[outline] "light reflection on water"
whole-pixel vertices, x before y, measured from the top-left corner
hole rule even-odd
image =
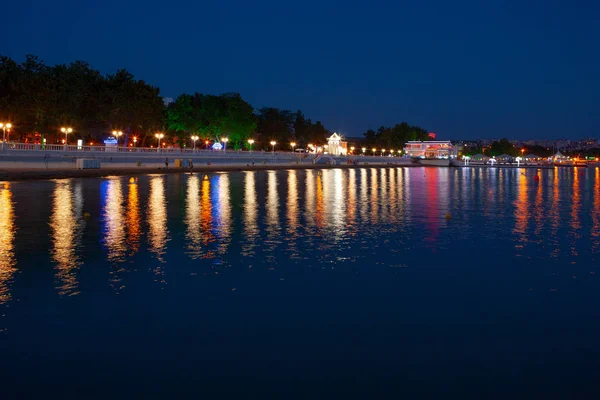
[[[126,217],[127,219],[127,233],[126,240],[130,252],[130,256],[133,255],[139,251],[142,232],[141,227],[140,200],[139,201],[140,193],[139,195],[138,178],[131,177],[128,182],[128,200]]]
[[[571,229],[570,233],[571,239],[571,245],[570,249],[573,257],[578,256],[577,242],[581,237],[580,232],[581,226],[579,216],[581,205],[580,173],[583,174],[580,168],[573,168],[573,183],[572,187],[571,210],[571,217],[570,221]],[[575,257],[571,263],[575,263]]]
[[[14,241],[15,235],[14,214],[11,187],[9,183],[4,183],[0,188],[0,305],[8,302],[11,298],[9,286],[13,276],[16,271],[14,267],[16,262],[14,252]]]
[[[107,186],[105,204],[104,216],[106,223],[104,240],[106,244],[108,262],[117,263],[124,261],[126,254],[126,245],[125,238],[126,234],[125,215],[126,217],[124,205],[121,180],[117,178],[113,178],[106,182]]]
[[[200,220],[201,211],[200,194],[200,177],[197,175],[193,175],[188,178],[186,204],[186,216],[185,220],[186,226],[186,237],[187,241],[186,252],[192,259],[196,259],[202,257],[202,249],[203,247]]]
[[[517,193],[517,197],[515,201],[515,226],[514,231],[519,240],[515,243],[515,247],[519,250],[523,249],[525,244],[528,240],[527,230],[529,222],[529,205],[527,177],[523,171],[518,178]],[[516,254],[523,255],[520,251]]]
[[[266,261],[270,264],[270,268],[273,268],[277,260],[275,253],[276,249],[281,242],[281,227],[279,219],[279,195],[277,173],[276,171],[268,171],[266,208],[265,223],[266,236],[265,243],[265,255]]]
[[[53,247],[51,252],[55,265],[58,284],[57,288],[60,295],[75,295],[79,293],[77,271],[82,263],[81,251],[84,249],[81,240],[85,222],[82,208],[83,206],[82,181],[60,180],[56,182],[53,197],[52,215],[50,219]]]
[[[256,185],[255,178],[256,172],[249,171],[244,173],[245,182],[244,187],[243,225],[244,235],[246,239],[242,246],[242,255],[246,257],[253,256],[255,253],[254,248],[256,247],[259,236],[259,228],[257,223],[259,210],[257,200]]]
[[[585,170],[370,168],[141,176],[137,178],[80,179],[0,184],[0,346],[4,381],[17,382],[19,391],[27,386],[56,389],[68,376],[76,393],[96,393],[101,387],[139,396],[140,387],[150,394],[184,392],[209,386],[220,395],[228,385],[242,390],[222,397],[247,396],[248,388],[286,394],[313,382],[340,382],[346,390],[354,373],[363,371],[364,390],[357,398],[367,398],[383,376],[413,393],[446,382],[454,392],[440,385],[439,397],[475,386],[477,391],[511,385],[516,394],[527,381],[533,388],[559,382],[571,389],[587,379],[595,389],[600,309],[599,253],[600,247],[600,169]],[[306,393],[330,392],[330,387],[312,385]]]
[[[49,208],[50,260],[55,270],[56,287],[60,296],[80,293],[79,277],[87,272],[82,267],[89,259],[88,251],[98,236],[103,244],[109,286],[118,291],[126,289],[122,275],[129,269],[147,266],[157,282],[165,283],[175,265],[212,260],[211,265],[240,266],[236,253],[247,266],[263,265],[267,271],[292,260],[307,260],[305,265],[315,265],[375,261],[384,253],[393,255],[394,261],[377,262],[386,265],[416,265],[434,254],[472,246],[506,246],[496,258],[522,257],[530,261],[540,257],[570,263],[596,260],[600,244],[600,169],[545,170],[364,168],[345,170],[249,172],[226,174],[165,176],[95,180],[56,180],[40,206]],[[27,184],[1,184],[0,196],[0,303],[8,303],[19,268],[29,268],[18,262],[24,253],[18,250],[19,233],[35,229],[35,221],[27,222],[28,209],[13,196]],[[99,202],[101,223],[91,225],[88,233],[84,216],[84,186],[87,208]],[[181,207],[168,208],[169,203],[178,204],[179,192],[181,196]],[[145,258],[136,267],[136,259]]]
[[[293,170],[288,171],[287,188],[287,201],[286,205],[287,211],[287,225],[286,234],[288,238],[288,241],[290,257],[294,259],[298,257],[298,252],[297,243],[299,234],[298,230],[299,226],[299,209],[298,205],[299,201],[298,194],[298,183],[297,172]]]
[[[150,251],[155,254],[156,261],[152,267],[153,272],[156,277],[155,282],[166,283],[164,276],[165,273],[163,265],[165,263],[166,247],[168,239],[167,217],[167,213],[166,209],[167,203],[165,196],[164,186],[165,176],[152,176],[150,180],[149,203],[148,201],[147,221],[149,226],[148,239]]]
[[[217,184],[218,191],[216,195],[218,202],[216,208],[217,237],[218,247],[218,253],[223,256],[228,250],[231,238],[232,223],[230,189],[230,179],[229,174],[224,173],[218,175]]]
[[[592,216],[592,226],[590,231],[592,238],[592,253],[597,260],[597,254],[599,250],[600,244],[600,168],[596,166],[595,171],[594,198]]]

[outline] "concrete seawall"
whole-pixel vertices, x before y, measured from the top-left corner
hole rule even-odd
[[[316,164],[312,164],[314,157],[287,153],[247,152],[216,153],[209,152],[194,154],[162,153],[138,153],[88,154],[76,152],[28,152],[20,151],[18,152],[0,152],[0,180],[8,181],[38,180],[83,177],[95,177],[150,174],[157,173],[190,173],[190,168],[175,168],[175,160],[180,159],[193,160],[193,173],[226,171],[300,169],[356,168],[361,167],[415,166],[410,160],[396,157],[359,156],[343,157],[326,157]],[[76,160],[82,158],[95,159],[101,161],[101,169],[76,169]],[[165,159],[168,159],[169,167],[165,166]],[[336,165],[331,165],[330,160],[335,160]]]

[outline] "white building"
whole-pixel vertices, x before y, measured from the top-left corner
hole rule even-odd
[[[342,140],[342,137],[337,134],[338,133],[334,133],[328,138],[327,153],[333,155],[347,155],[347,142]]]

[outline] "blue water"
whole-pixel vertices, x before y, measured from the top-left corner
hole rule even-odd
[[[0,184],[0,397],[60,395],[64,398],[143,398],[188,396],[195,398],[468,398],[553,398],[596,397],[600,365],[600,172],[599,168],[540,170],[504,169],[368,168],[347,170],[246,172],[81,179]]]

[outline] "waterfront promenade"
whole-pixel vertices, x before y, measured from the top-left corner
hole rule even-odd
[[[157,173],[179,173],[183,172],[296,169],[349,168],[360,166],[386,166],[390,165],[407,166],[413,165],[410,159],[395,157],[367,156],[337,156],[284,152],[242,151],[219,151],[179,149],[163,149],[159,152],[151,148],[119,148],[119,151],[103,151],[104,147],[76,146],[47,146],[44,150],[40,146],[20,145],[0,151],[0,180],[12,181],[19,180],[48,179],[79,177],[99,177],[113,175],[133,175]],[[100,160],[101,169],[77,169],[77,159],[91,159]],[[193,164],[193,169],[176,166],[176,160]]]

